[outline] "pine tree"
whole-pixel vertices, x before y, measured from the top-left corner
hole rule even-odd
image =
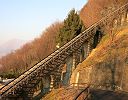
[[[83,21],[81,21],[79,16],[75,10],[76,9],[72,9],[69,13],[67,17],[64,21],[64,25],[60,30],[57,37],[57,43],[61,46],[68,42],[76,36],[80,34],[85,28],[82,22]]]

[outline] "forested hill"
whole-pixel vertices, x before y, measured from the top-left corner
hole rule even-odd
[[[20,73],[25,71],[25,70],[41,60],[42,59],[49,55],[49,54],[55,50],[55,44],[56,46],[55,39],[55,38],[59,29],[62,27],[63,23],[59,22],[55,22],[55,23],[49,26],[42,34],[39,38],[35,38],[32,42],[27,43],[21,48],[12,52],[6,56],[2,57],[0,60],[0,65],[3,65],[0,68],[0,76],[3,77],[3,76],[8,78],[17,77]]]
[[[56,22],[48,27],[42,34],[39,38],[37,38],[31,42],[26,44],[20,49],[16,50],[16,51],[11,53],[6,56],[1,58],[0,61],[0,66],[1,64],[0,71],[0,76],[4,78],[15,78],[23,72],[31,67],[42,60],[57,49],[62,46],[68,42],[76,36],[80,34],[81,32],[85,30],[85,28],[82,21],[81,21],[77,11],[74,10],[76,9],[72,9],[68,14],[66,18],[65,18],[63,22]]]
[[[88,27],[99,20],[104,16],[114,10],[118,7],[119,7],[127,3],[128,1],[128,0],[88,0],[88,3],[86,4],[85,5],[81,10],[80,13],[80,17],[82,20],[85,26]]]

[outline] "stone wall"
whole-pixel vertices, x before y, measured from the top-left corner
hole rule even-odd
[[[72,74],[70,82],[70,84],[75,83],[77,83],[77,79],[78,81],[78,83],[86,83],[90,83],[90,76],[92,69],[92,67],[89,67],[79,70],[76,69]],[[80,64],[81,65],[80,63],[77,67],[79,68]],[[79,77],[77,77],[77,76],[79,72]]]
[[[124,90],[128,91],[128,64],[125,62],[126,58],[124,61],[116,60],[115,60],[108,62],[100,62],[98,63],[94,66],[90,67],[86,67],[82,69],[81,70],[77,69],[73,72],[70,82],[70,84],[75,83],[76,83],[76,80],[78,80],[78,83],[86,83],[91,84],[95,87],[102,87],[106,89],[111,89],[116,90],[114,89]],[[78,72],[79,74],[79,79],[77,76]]]
[[[112,43],[108,42],[108,40],[105,40],[100,43],[96,49],[93,49],[93,50],[87,59],[77,66],[76,70],[73,73],[71,77],[70,84],[75,83],[76,83],[76,80],[78,80],[78,83],[85,83],[92,84],[93,87],[101,87],[106,89],[119,90],[123,90],[128,91],[128,54],[128,40],[127,42],[128,36],[128,29],[126,29],[124,30],[119,32],[116,38]],[[78,72],[79,74],[79,79],[77,76],[76,78]],[[124,32],[124,36],[123,34]]]

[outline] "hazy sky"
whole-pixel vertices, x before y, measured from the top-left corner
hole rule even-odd
[[[69,11],[73,8],[77,9],[75,10],[80,10],[87,1],[88,0],[0,0],[0,44],[8,40],[14,39],[31,40],[35,37],[39,36],[46,27],[47,27],[54,22],[58,20],[63,20],[67,15]]]

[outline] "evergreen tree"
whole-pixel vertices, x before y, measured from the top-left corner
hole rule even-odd
[[[57,37],[57,42],[59,45],[60,46],[61,46],[68,42],[73,38],[81,33],[85,28],[82,22],[83,21],[81,21],[79,16],[75,10],[76,9],[72,9],[69,13],[67,18],[64,20],[64,24],[62,28],[60,30]]]

